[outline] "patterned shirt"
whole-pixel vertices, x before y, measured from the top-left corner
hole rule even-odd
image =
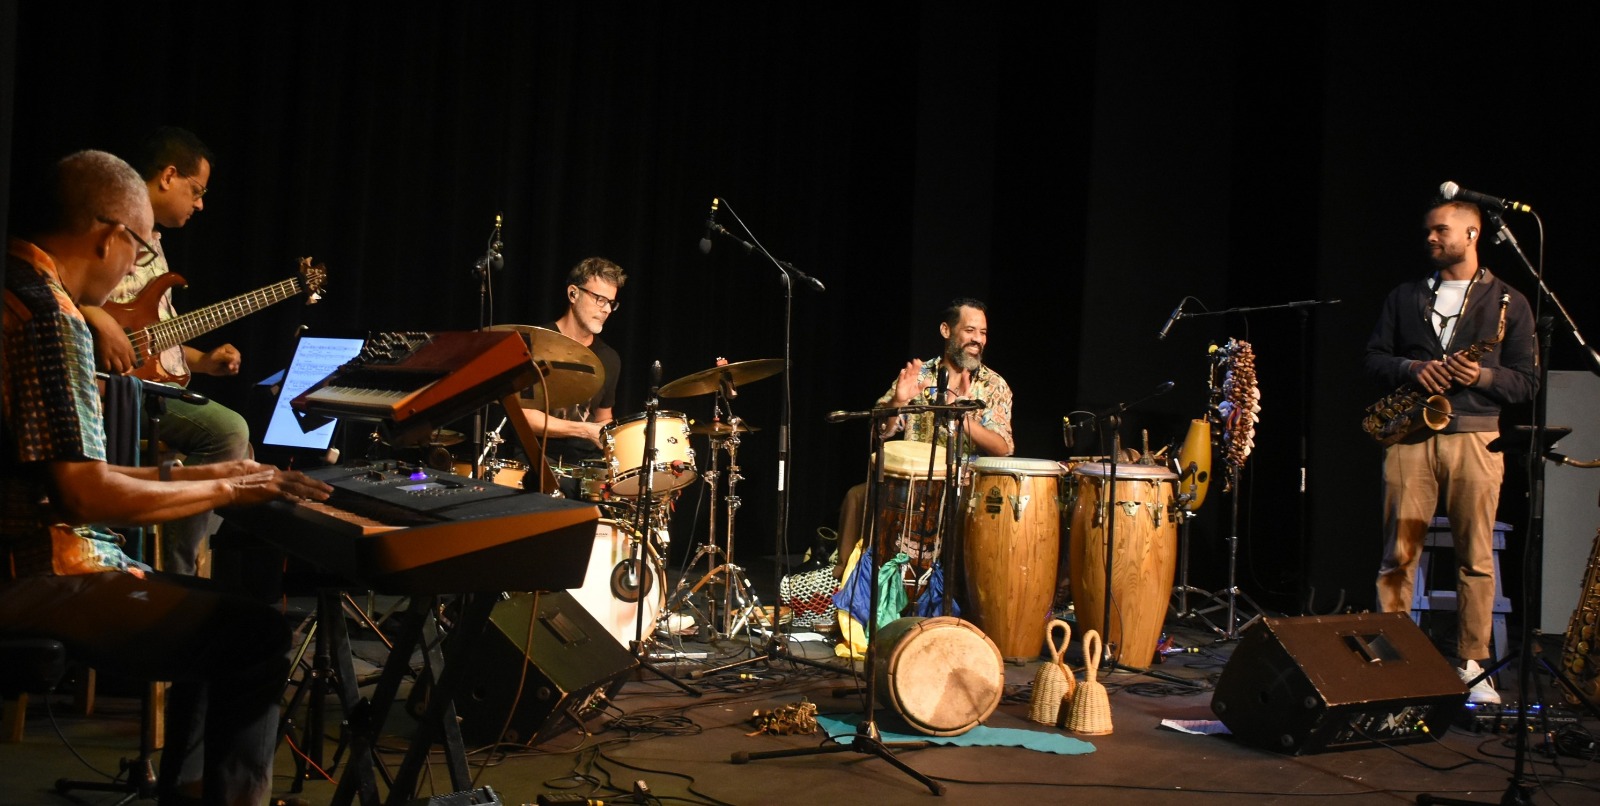
[[[4,424],[0,436],[0,547],[5,553],[0,578],[81,574],[127,569],[132,564],[120,549],[120,538],[110,532],[62,523],[49,498],[49,463],[57,461],[105,461],[106,453],[101,404],[94,374],[95,355],[89,326],[61,283],[53,258],[29,242],[11,239],[5,266],[4,308],[0,328],[3,332],[4,374],[0,378],[0,411]]]
[[[1012,391],[1004,379],[984,364],[974,372],[970,388],[957,400],[982,400],[986,405],[980,412],[980,421],[983,427],[1001,436],[1006,444],[1008,454],[1015,451],[1012,429]],[[942,420],[938,428],[934,430],[934,415],[930,412],[917,415],[901,415],[893,427],[894,431],[906,430],[906,439],[915,441],[945,443],[948,436]],[[937,370],[941,359],[936,357],[923,362],[918,377],[918,386],[924,391],[908,404],[932,404],[931,391],[937,380]],[[961,446],[963,455],[969,459],[977,457],[976,446],[968,435]],[[880,407],[887,406],[893,402],[897,384],[892,383],[889,389],[875,404]]]
[[[158,254],[150,266],[136,267],[133,273],[123,279],[114,289],[108,300],[113,303],[126,304],[133,302],[153,280],[171,271],[165,257],[160,230],[153,233],[152,244]],[[182,344],[167,348],[159,356],[161,368],[169,375],[182,378],[191,375]],[[158,305],[158,321],[166,321],[178,316],[172,298],[172,289],[168,288],[163,293]]]

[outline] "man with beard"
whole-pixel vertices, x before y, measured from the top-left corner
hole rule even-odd
[[[1390,293],[1368,343],[1365,364],[1368,376],[1387,392],[1412,382],[1429,394],[1443,394],[1451,404],[1452,416],[1441,431],[1422,429],[1384,450],[1384,552],[1376,587],[1383,612],[1407,612],[1412,606],[1415,572],[1423,540],[1443,494],[1443,508],[1450,521],[1458,570],[1458,672],[1465,682],[1481,675],[1480,660],[1488,660],[1494,598],[1493,530],[1503,472],[1503,456],[1486,448],[1498,433],[1501,407],[1530,400],[1536,391],[1534,326],[1526,298],[1480,265],[1477,246],[1482,230],[1482,214],[1474,204],[1444,200],[1433,205],[1425,219],[1426,241],[1435,271],[1426,278],[1404,283]],[[1509,294],[1503,340],[1475,362],[1461,352],[1470,345],[1497,337],[1501,297]],[[1473,686],[1470,697],[1475,704],[1501,702],[1487,678]]]
[[[593,351],[603,366],[605,373],[604,385],[591,399],[580,404],[551,411],[548,417],[541,410],[523,409],[533,432],[545,439],[545,457],[553,465],[574,467],[585,460],[603,458],[602,428],[614,419],[613,411],[621,363],[619,353],[599,337],[608,318],[618,307],[618,292],[628,279],[621,267],[605,258],[591,257],[580,262],[569,272],[566,293],[568,304],[563,316],[543,327],[557,331]],[[572,479],[562,478],[562,492],[570,497],[577,497],[577,485]]]
[[[943,403],[980,399],[985,407],[965,413],[964,436],[961,452],[966,460],[980,455],[1009,457],[1015,449],[1011,426],[1012,412],[1012,393],[1008,384],[999,374],[981,362],[987,342],[986,305],[977,299],[963,298],[954,300],[943,313],[939,330],[946,343],[942,355],[928,360],[909,360],[887,392],[875,403],[879,407],[899,407],[914,403],[934,404],[932,396],[941,366],[948,372]],[[835,570],[835,577],[843,576],[843,565],[861,534],[865,510],[867,483],[861,483],[847,493],[840,515],[840,564]],[[883,424],[885,439],[903,433],[906,440],[947,445],[947,419],[926,413],[914,416],[904,415]]]

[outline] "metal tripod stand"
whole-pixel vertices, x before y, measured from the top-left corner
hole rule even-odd
[[[708,436],[711,442],[710,467],[703,475],[708,485],[710,517],[707,539],[697,550],[685,567],[693,570],[705,559],[707,572],[691,584],[689,580],[692,574],[685,574],[668,600],[663,612],[693,611],[698,623],[707,626],[713,637],[730,638],[742,631],[748,634],[754,622],[761,622],[759,602],[744,574],[744,569],[734,563],[736,513],[743,502],[737,494],[737,483],[743,480],[737,458],[742,420],[733,415],[720,390],[713,401],[713,429]],[[727,494],[722,498],[726,509],[725,547],[718,544],[717,522],[719,485],[722,475],[719,464],[719,451],[727,451]],[[727,433],[717,432],[725,406],[729,412]],[[703,590],[707,590],[705,610],[697,605],[694,597]],[[721,596],[710,595],[719,584],[721,588]]]

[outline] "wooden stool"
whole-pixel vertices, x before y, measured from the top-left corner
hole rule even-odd
[[[1448,518],[1435,516],[1424,539],[1421,555],[1416,568],[1412,612],[1413,619],[1420,623],[1422,611],[1436,610],[1445,611],[1458,611],[1457,593],[1454,587],[1455,574],[1451,574],[1450,588],[1428,589],[1433,548],[1453,549],[1453,538]],[[1496,520],[1492,540],[1494,576],[1494,597],[1491,654],[1498,659],[1507,648],[1507,616],[1511,611],[1510,599],[1504,595],[1501,568],[1501,554],[1506,544],[1506,535],[1512,527]]]

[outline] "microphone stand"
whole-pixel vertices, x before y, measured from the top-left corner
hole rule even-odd
[[[645,405],[644,449],[642,459],[643,476],[641,488],[635,503],[635,531],[628,573],[623,575],[624,580],[630,574],[636,578],[636,630],[631,649],[641,668],[654,674],[692,696],[703,696],[701,691],[663,671],[648,660],[649,655],[644,637],[645,627],[646,596],[654,594],[664,595],[664,591],[650,586],[660,584],[658,579],[653,581],[647,565],[646,543],[652,539],[652,521],[653,481],[656,470],[657,449],[655,443],[655,434],[659,400],[658,394],[662,368],[659,360],[652,363],[651,384]]]
[[[472,271],[479,280],[479,298],[478,329],[482,330],[493,324],[492,304],[493,300],[492,285],[492,272],[503,267],[501,234],[502,228],[502,214],[496,213],[494,226],[487,243],[484,255],[475,263]],[[471,428],[473,454],[476,458],[473,464],[471,474],[473,478],[483,479],[485,461],[491,448],[499,443],[488,438],[484,428],[487,418],[487,405],[474,410]]]
[[[780,270],[784,293],[783,356],[784,363],[777,448],[778,452],[777,483],[778,500],[775,529],[776,557],[787,558],[787,531],[789,507],[788,478],[790,461],[792,410],[791,412],[793,363],[792,353],[793,305],[794,280],[800,280],[820,292],[826,289],[819,280],[802,272],[791,263],[777,259],[752,235],[752,243],[734,235],[712,219],[707,222],[707,229],[738,244],[746,254],[756,252]],[[720,203],[746,233],[751,232],[726,198],[721,198]],[[777,559],[773,572],[773,591],[779,591],[785,562]],[[778,631],[776,602],[772,622],[766,625],[774,637]]]
[[[1518,631],[1519,649],[1518,658],[1519,706],[1513,731],[1515,751],[1512,775],[1499,803],[1506,804],[1530,804],[1534,785],[1528,779],[1527,760],[1529,735],[1528,710],[1532,672],[1535,660],[1533,619],[1529,616],[1534,598],[1542,588],[1542,561],[1544,537],[1545,462],[1548,458],[1547,432],[1556,430],[1545,425],[1550,344],[1555,317],[1545,316],[1539,319],[1540,336],[1537,343],[1539,383],[1528,434],[1526,468],[1529,478],[1529,523],[1524,551],[1524,578],[1521,625]],[[1489,210],[1484,228],[1494,231],[1492,241],[1509,245],[1521,264],[1538,285],[1540,306],[1546,299],[1559,315],[1565,331],[1574,338],[1589,364],[1588,370],[1600,376],[1600,354],[1590,347],[1563,305],[1544,281],[1541,271],[1533,266],[1497,211]],[[1466,804],[1477,802],[1422,794],[1417,797],[1418,803],[1443,803]],[[1469,683],[1474,685],[1489,674],[1487,670]],[[1557,679],[1570,686],[1563,676],[1557,674]]]
[[[916,770],[895,755],[894,749],[918,749],[932,746],[932,741],[884,742],[875,720],[877,647],[875,641],[869,639],[862,676],[864,680],[862,716],[850,741],[828,745],[752,753],[741,751],[732,754],[730,761],[736,765],[758,760],[850,752],[877,756],[925,786],[935,795],[943,795],[947,787]],[[875,409],[869,412],[840,412],[828,418],[834,422],[866,416],[871,418],[875,466],[868,489],[868,511],[876,514],[879,504],[879,494],[885,471],[884,441],[881,422],[902,413],[929,411],[947,408],[942,406],[909,406]],[[858,563],[868,563],[870,599],[868,621],[864,627],[871,635],[877,632],[879,575],[874,565],[877,541],[882,537],[877,534],[877,517],[867,520]]]

